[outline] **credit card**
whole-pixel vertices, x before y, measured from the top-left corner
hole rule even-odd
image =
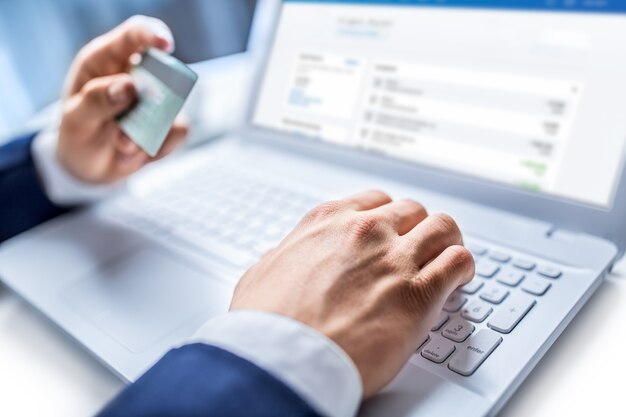
[[[180,111],[198,78],[197,74],[186,65],[177,59],[157,49],[150,48],[142,56],[142,61],[131,69],[130,74],[134,81],[137,91],[137,104],[129,111],[119,117],[118,123],[125,134],[148,154],[153,157],[159,152],[167,136],[176,117]]]

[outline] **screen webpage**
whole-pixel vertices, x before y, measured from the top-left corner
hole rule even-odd
[[[253,124],[292,133],[299,138],[310,137],[420,163],[599,206],[609,206],[621,171],[626,140],[626,1],[598,0],[536,0],[514,1],[480,0],[345,0],[341,1],[285,0],[276,35],[253,118]]]

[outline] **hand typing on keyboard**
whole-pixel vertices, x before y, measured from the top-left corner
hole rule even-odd
[[[232,310],[245,309],[270,311],[292,317],[318,330],[336,342],[352,359],[360,372],[365,396],[370,396],[387,384],[400,370],[422,342],[435,322],[446,300],[456,288],[469,282],[474,274],[474,262],[471,253],[463,247],[461,234],[453,219],[445,215],[429,215],[421,205],[412,201],[394,201],[382,192],[370,191],[339,201],[325,203],[310,211],[290,234],[245,274],[237,286],[231,306]]]

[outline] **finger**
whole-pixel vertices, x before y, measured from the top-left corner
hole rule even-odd
[[[419,280],[428,286],[429,290],[433,292],[437,299],[444,300],[458,287],[467,283],[473,278],[475,270],[474,261],[470,252],[462,246],[456,245],[448,247],[438,256],[421,270],[419,274]]]
[[[72,95],[79,91],[90,79],[127,71],[129,67],[129,59],[133,54],[141,53],[150,46],[172,52],[174,48],[174,41],[170,30],[163,22],[157,19],[144,16],[133,16],[111,31],[95,39],[82,48],[77,57],[68,77],[67,94]]]
[[[93,51],[96,53],[101,53],[107,55],[111,54],[120,60],[128,60],[132,54],[142,52],[149,47],[155,47],[172,53],[174,49],[174,41],[172,33],[165,23],[158,19],[146,16],[137,15],[128,19],[120,25],[108,33],[104,35],[108,42],[104,42],[99,49]]]
[[[170,53],[173,53],[175,49],[175,42],[174,37],[170,29],[165,22],[157,18],[143,15],[134,15],[128,19],[123,23],[130,27],[142,27],[150,31],[156,35],[156,44],[151,45]]]
[[[74,119],[78,121],[84,126],[91,126],[103,124],[109,121],[122,112],[126,110],[134,103],[136,96],[136,91],[130,75],[126,74],[119,74],[93,79],[86,84],[81,91],[69,100],[70,113]]]
[[[456,223],[450,216],[443,214],[436,214],[429,216],[417,225],[409,232],[405,235],[410,248],[414,253],[414,259],[419,266],[422,266],[438,256],[447,248],[454,245],[462,245],[462,235]]]
[[[132,155],[127,155],[119,153],[116,153],[112,170],[113,174],[112,175],[114,181],[126,178],[140,169],[147,164],[149,157],[145,152],[141,151]]]
[[[419,223],[427,217],[427,213],[424,207],[420,204],[411,200],[402,200],[389,203],[372,210],[372,213],[381,215],[383,217],[390,220],[394,228],[398,233],[400,235],[404,235],[410,231]]]
[[[371,190],[369,191],[363,192],[346,198],[340,201],[340,204],[346,208],[358,211],[362,211],[374,209],[390,202],[393,200],[386,193],[376,190]]]
[[[116,152],[112,169],[112,181],[116,181],[127,177],[133,174],[148,164],[164,157],[170,153],[184,142],[188,129],[186,125],[178,123],[173,126],[159,154],[152,158],[149,155],[133,142],[118,128],[117,133],[117,138],[115,139],[116,147]],[[119,146],[128,147],[121,152]],[[128,145],[129,141],[133,145]]]
[[[122,154],[131,156],[136,154],[142,151],[140,147],[134,142],[125,134],[121,131],[116,137],[114,144],[116,150]]]
[[[162,147],[158,153],[155,157],[150,159],[150,162],[156,161],[161,159],[172,153],[172,152],[180,147],[185,141],[187,137],[189,128],[185,123],[180,123],[176,122],[172,127]]]

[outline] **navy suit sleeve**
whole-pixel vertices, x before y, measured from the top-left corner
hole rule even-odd
[[[47,197],[38,176],[31,153],[31,143],[36,135],[32,135],[15,140],[0,148],[0,243],[16,235],[67,211],[66,209],[55,206]]]
[[[100,413],[98,417],[196,417],[205,416],[228,417],[262,417],[319,416],[308,404],[283,383],[259,367],[227,351],[206,344],[192,344],[170,351],[158,363],[136,382],[128,387]]]

